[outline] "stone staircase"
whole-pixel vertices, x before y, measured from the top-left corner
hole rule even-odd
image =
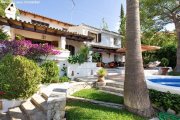
[[[5,115],[0,115],[0,120],[48,120],[47,115],[48,104],[47,101],[49,95],[47,93],[43,93],[41,94],[34,94],[30,99],[23,103],[18,107],[10,108],[7,113],[3,114]],[[65,120],[64,115],[65,117],[65,112],[61,113],[62,119],[60,120]]]
[[[108,80],[107,79],[106,86],[103,86],[99,88],[101,91],[113,94],[121,96],[123,95],[124,85],[124,83],[122,82],[120,82]]]

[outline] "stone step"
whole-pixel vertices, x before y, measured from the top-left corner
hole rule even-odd
[[[51,92],[43,92],[41,93],[43,98],[46,100],[48,99],[48,98],[51,94]]]
[[[21,105],[22,110],[26,113],[29,119],[30,120],[47,120],[47,116],[46,118],[47,115],[42,112],[44,111],[42,111],[36,107],[30,102],[32,101],[27,100],[29,101],[27,101]]]
[[[8,113],[11,120],[27,120],[26,116],[24,114],[19,107],[14,107],[16,108],[12,108],[8,110]]]
[[[0,113],[0,120],[10,120],[9,115],[8,117],[7,113]]]
[[[123,89],[122,88],[118,88],[107,86],[102,86],[104,87],[100,87],[100,90],[108,91],[111,92],[123,94]]]
[[[106,85],[107,86],[118,88],[124,88],[124,84],[119,82],[107,82]]]
[[[32,103],[38,107],[40,109],[46,114],[47,112],[47,102],[42,96],[38,94],[34,94],[31,99]]]

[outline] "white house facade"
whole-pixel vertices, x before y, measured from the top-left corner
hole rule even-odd
[[[121,48],[121,43],[120,36],[118,33],[110,31],[100,29],[84,24],[79,25],[75,25],[57,20],[40,15],[30,12],[22,10],[18,10],[20,14],[17,17],[16,12],[17,10],[14,3],[11,3],[7,8],[5,14],[6,12],[6,17],[4,17],[0,16],[0,28],[9,35],[12,40],[16,39],[17,36],[22,36],[24,39],[33,41],[31,42],[34,43],[47,43],[52,45],[60,49],[61,49],[61,54],[53,56],[49,56],[49,59],[59,62],[60,67],[61,66],[68,62],[66,62],[69,55],[74,55],[79,51],[80,47],[84,45],[88,45],[92,47],[92,51],[99,53],[101,57],[100,58],[99,62],[106,64],[113,62],[117,62],[121,61],[121,56],[117,51],[118,48]],[[96,65],[96,63],[92,63],[91,68],[88,62],[87,65],[86,65],[77,66],[80,68],[75,71],[71,70],[73,69],[68,69],[68,73],[69,77],[71,77],[73,72],[73,76],[81,76],[81,72],[85,75],[94,75],[96,70],[97,70]],[[68,68],[73,68],[72,66]],[[85,66],[86,66],[86,70],[85,71]],[[88,65],[88,70],[87,68]]]
[[[106,63],[115,62],[113,61],[119,62],[121,61],[121,57],[123,57],[118,53],[115,51],[119,48],[121,48],[121,43],[120,34],[115,32],[110,31],[96,28],[85,24],[83,24],[76,26],[72,26],[67,29],[71,32],[74,32],[85,35],[90,36],[94,38],[93,41],[86,43],[89,44],[91,46],[93,51],[101,54],[101,62]]]

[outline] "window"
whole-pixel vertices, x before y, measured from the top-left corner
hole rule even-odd
[[[97,35],[98,34],[93,33],[88,31],[88,36],[89,36],[94,38],[94,42],[98,42]]]
[[[114,38],[114,45],[118,45],[119,43],[118,39],[116,38]]]
[[[49,27],[49,24],[44,22],[33,20],[30,21],[34,24],[36,24]]]
[[[64,47],[70,51],[70,55],[75,55],[75,47],[71,45],[67,45]]]
[[[64,31],[68,31],[69,30],[65,28],[61,29]]]

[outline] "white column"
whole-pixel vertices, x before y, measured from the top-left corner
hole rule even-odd
[[[2,27],[2,31],[8,35],[10,36],[11,34],[11,30],[10,26],[3,25]]]
[[[14,29],[9,26],[3,25],[2,27],[2,31],[7,34],[10,38],[12,40],[15,38]]]
[[[58,47],[62,49],[65,49],[66,43],[66,37],[62,36],[61,36],[58,42]]]
[[[90,51],[89,50],[88,61],[88,62],[92,62],[92,53],[94,52]]]

